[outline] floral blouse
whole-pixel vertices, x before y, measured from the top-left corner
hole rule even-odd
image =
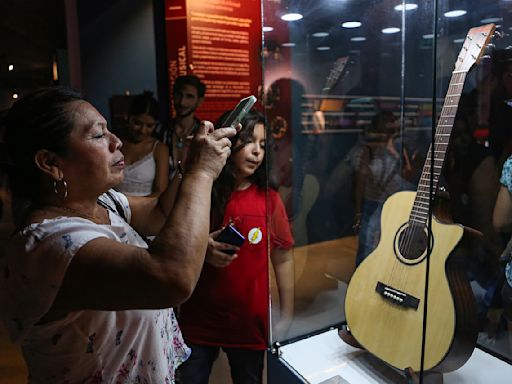
[[[500,183],[508,189],[509,193],[512,193],[512,157],[509,157],[504,164],[502,170],[501,178],[500,179]],[[512,261],[509,261],[505,267],[505,275],[508,283],[512,288]]]
[[[42,324],[37,324],[50,308],[57,294],[71,260],[81,246],[98,237],[105,237],[117,241],[142,247],[148,247],[145,242],[128,223],[117,214],[115,207],[109,211],[111,225],[98,225],[86,219],[75,217],[59,217],[27,226],[12,238],[0,263],[0,316],[6,325],[12,340],[20,343],[29,371],[29,383],[71,384],[76,383],[174,383],[174,369],[190,355],[190,349],[185,345],[172,309],[156,310],[103,311],[87,310],[72,312],[62,319]],[[131,214],[127,199],[124,195],[111,190],[109,194],[119,202],[129,222]],[[112,201],[105,193],[99,199],[111,207]],[[90,284],[94,284],[94,276],[90,276]]]

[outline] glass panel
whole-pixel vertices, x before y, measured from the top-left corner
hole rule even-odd
[[[495,22],[503,32],[508,30],[512,1],[417,1],[405,11],[396,8],[400,1],[350,0],[292,1],[264,0],[264,96],[266,112],[272,132],[269,149],[273,161],[269,179],[277,188],[285,204],[295,239],[295,315],[288,332],[274,329],[272,341],[290,341],[344,321],[347,285],[356,268],[379,244],[383,203],[398,191],[416,191],[433,137],[433,120],[437,124],[454,71],[466,35],[472,26]],[[512,60],[510,36],[495,41],[496,49],[461,79],[458,112],[449,123],[450,148],[442,147],[444,166],[433,208],[438,216],[475,229],[481,233],[480,237],[465,236],[461,243],[446,251],[451,260],[461,261],[456,268],[470,284],[477,310],[478,343],[507,358],[512,354],[511,320],[512,290],[505,280],[505,262],[499,258],[509,239],[512,213],[495,218],[495,228],[492,220],[503,164],[512,151],[512,131],[506,128],[512,109],[512,86],[508,87],[508,61]],[[272,318],[274,327],[280,319],[278,284],[272,272]],[[286,13],[299,13],[303,19],[288,22],[281,18]],[[472,10],[456,18],[447,11]],[[428,178],[425,182],[427,192],[431,182]]]

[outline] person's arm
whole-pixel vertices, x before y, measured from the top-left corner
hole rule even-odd
[[[237,132],[232,128],[219,129],[207,135],[205,128],[195,137],[186,173],[184,174],[179,194],[172,212],[166,219],[162,228],[148,249],[125,244],[103,237],[94,239],[81,247],[70,263],[54,305],[48,314],[50,318],[75,310],[89,309],[104,310],[119,310],[141,308],[161,308],[175,306],[186,300],[194,289],[204,262],[209,232],[210,196],[213,182],[220,172],[230,152],[230,142],[228,138]],[[170,213],[164,209],[167,204],[164,193],[154,207],[161,215]],[[140,216],[137,220],[142,219],[142,212],[138,212]]]
[[[495,229],[499,232],[507,232],[512,230],[512,195],[505,185],[501,185],[497,198],[494,209],[493,214],[493,225]]]
[[[280,308],[280,317],[274,328],[275,337],[278,338],[285,337],[293,318],[294,308],[294,288],[295,284],[294,263],[293,253],[291,249],[286,250],[282,249],[273,249],[271,256],[271,260],[275,274],[279,298]]]
[[[153,182],[153,191],[151,195],[157,197],[164,192],[168,185],[169,181],[169,151],[167,146],[161,142],[158,142],[153,153],[156,167],[155,172],[155,178]]]

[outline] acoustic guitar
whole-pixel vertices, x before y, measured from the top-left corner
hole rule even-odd
[[[473,296],[463,267],[450,257],[463,237],[465,230],[461,225],[443,222],[433,215],[430,226],[432,191],[436,191],[459,101],[467,74],[473,65],[478,62],[495,29],[494,23],[470,29],[457,59],[442,110],[436,128],[433,159],[430,147],[416,192],[398,192],[389,197],[384,204],[381,219],[381,237],[377,247],[357,268],[349,283],[345,301],[346,320],[353,336],[369,352],[397,369],[418,371],[422,369],[443,372],[455,370],[464,364],[473,352],[477,337],[476,314]],[[428,284],[428,295],[425,301],[425,285]]]

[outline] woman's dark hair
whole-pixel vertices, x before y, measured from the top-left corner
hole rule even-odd
[[[144,91],[143,93],[136,96],[133,100],[128,111],[129,115],[133,115],[132,116],[146,113],[151,116],[156,120],[159,120],[159,106],[157,100],[153,97],[153,93],[150,91]]]
[[[69,137],[74,125],[73,113],[70,104],[74,102],[83,100],[82,96],[77,92],[71,89],[59,86],[55,87],[42,88],[29,95],[23,97],[14,103],[7,115],[5,121],[5,141],[8,159],[8,176],[13,197],[27,199],[33,202],[40,196],[41,192],[39,185],[41,174],[34,161],[35,153],[40,149],[46,149],[64,156],[68,150]]]
[[[232,143],[232,154],[242,149],[252,138],[255,126],[262,123],[265,128],[266,150],[261,164],[257,169],[248,179],[259,188],[264,190],[268,185],[267,168],[270,163],[269,158],[269,141],[271,138],[270,132],[268,131],[265,117],[259,112],[255,111],[247,114],[241,121],[242,128],[235,136],[230,139]],[[218,178],[213,184],[212,197],[212,228],[218,228],[221,224],[226,206],[231,194],[235,188],[235,179],[233,173],[233,167],[229,158]],[[231,111],[226,111],[218,120],[215,127],[220,129],[220,125]]]

